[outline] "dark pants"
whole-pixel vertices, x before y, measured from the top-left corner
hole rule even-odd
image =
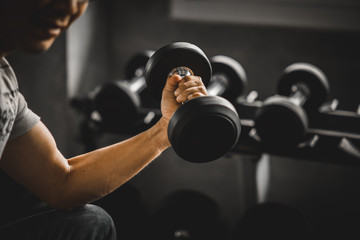
[[[19,239],[24,240],[31,239],[38,240],[49,239],[54,240],[58,239],[65,240],[116,240],[116,233],[113,221],[109,214],[101,208],[95,205],[88,204],[82,207],[74,209],[70,211],[51,210],[47,210],[2,226],[0,229],[0,239],[5,240],[9,239],[14,240]]]

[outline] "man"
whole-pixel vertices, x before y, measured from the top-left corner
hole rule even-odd
[[[200,78],[193,76],[187,76],[182,79],[176,75],[168,78],[164,89],[161,104],[162,117],[155,125],[146,131],[125,141],[88,153],[68,159],[64,158],[57,148],[53,137],[37,115],[27,108],[26,101],[19,91],[14,73],[4,57],[16,50],[38,53],[48,50],[59,35],[63,32],[79,17],[84,13],[90,0],[0,0],[0,168],[16,181],[49,205],[58,210],[54,210],[0,227],[0,238],[6,234],[15,234],[10,238],[15,240],[19,233],[39,239],[79,239],[114,239],[115,235],[111,219],[103,210],[88,203],[107,195],[125,183],[140,171],[163,151],[170,146],[167,136],[167,128],[169,120],[174,112],[183,101],[207,94],[206,90]]]

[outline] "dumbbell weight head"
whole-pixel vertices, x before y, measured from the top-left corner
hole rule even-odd
[[[330,89],[327,77],[319,68],[311,64],[307,63],[295,63],[290,65],[285,69],[283,74],[278,83],[277,90],[278,94],[285,96],[289,96],[292,92],[295,85],[300,84],[304,84],[308,92],[307,94],[307,98],[303,106],[307,111],[313,111],[318,109],[328,98]]]
[[[125,73],[128,80],[124,81],[119,81],[119,80],[106,83],[96,89],[93,94],[93,105],[95,110],[100,113],[102,125],[112,130],[117,129],[129,128],[136,120],[139,114],[141,102],[138,92],[145,87],[145,83],[144,79],[145,67],[148,61],[154,52],[149,50],[145,50],[134,55],[128,62],[125,69]],[[144,86],[138,86],[140,84]]]
[[[237,142],[239,138],[241,128],[239,118],[233,105],[224,98],[216,96],[203,96],[187,102],[176,111],[170,120],[168,129],[168,137],[176,153],[182,158],[188,161],[197,163],[208,162],[219,158],[231,150]]]
[[[308,118],[306,113],[303,108],[300,107],[295,104],[286,97],[280,95],[276,95],[266,99],[261,107],[257,112],[255,117],[256,125],[256,132],[260,137],[263,145],[271,149],[286,151],[289,147],[292,148],[296,147],[299,143],[303,141],[305,137],[306,130],[308,126]]]
[[[230,57],[222,55],[217,55],[210,58],[211,66],[212,64],[212,70],[213,76],[209,84],[209,87],[214,79],[216,81],[216,75],[224,76],[226,83],[226,88],[221,96],[231,101],[235,100],[239,96],[243,93],[245,88],[247,84],[247,79],[246,74],[244,69],[240,63],[234,59]]]
[[[221,224],[221,220],[219,216],[219,205],[214,199],[203,193],[191,190],[179,190],[169,194],[164,198],[151,216],[150,231],[149,230],[150,239],[165,240],[175,239],[202,240],[208,240],[221,239],[224,234],[220,226]]]
[[[146,51],[139,52],[139,53],[134,55],[127,63],[125,69],[125,73],[126,79],[131,79],[136,76],[138,76],[142,74],[144,74],[145,68],[146,65],[152,55],[153,55],[154,51],[148,50],[144,50]],[[142,71],[140,70],[144,71],[142,73],[140,72],[139,74],[139,70]]]
[[[263,105],[257,112],[255,118],[256,130],[264,145],[273,148],[280,148],[285,149],[289,147],[295,147],[300,143],[304,141],[308,125],[308,117],[313,111],[317,111],[321,104],[325,102],[329,94],[329,84],[325,75],[320,69],[313,65],[306,63],[295,63],[290,65],[285,69],[283,74],[278,83],[278,95],[270,97],[264,101]]]
[[[224,98],[213,96],[204,96],[187,101],[175,112],[170,120],[168,128],[168,136],[175,152],[184,159],[191,162],[208,162],[217,159],[231,150],[238,140],[240,133],[240,121],[236,111],[232,104]],[[148,87],[156,98],[160,101],[165,82],[170,72],[179,67],[184,67],[188,68],[196,75],[201,77],[205,85],[209,83],[212,70],[210,62],[202,50],[193,44],[180,42],[171,44],[164,47],[155,52],[147,63],[146,70],[146,81]]]
[[[112,130],[117,129],[121,129],[128,126],[132,124],[138,115],[138,111],[140,107],[141,101],[139,95],[131,91],[125,82],[121,81],[113,81],[104,84],[96,90],[94,94],[93,105],[94,109],[100,114],[101,118],[102,125]]]
[[[199,48],[192,44],[184,42],[177,42],[165,46],[156,51],[151,57],[147,63],[145,72],[147,86],[150,91],[155,98],[160,101],[162,96],[162,91],[165,85],[166,80],[170,72],[175,68],[185,66],[191,69],[196,76],[201,76],[203,82],[206,87],[211,80],[212,71],[210,63],[204,52]]]

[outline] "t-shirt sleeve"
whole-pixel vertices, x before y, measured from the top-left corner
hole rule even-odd
[[[10,135],[9,140],[15,139],[16,138],[26,133],[40,121],[40,117],[33,112],[29,109],[26,101],[22,94],[18,91],[18,110],[16,118]]]

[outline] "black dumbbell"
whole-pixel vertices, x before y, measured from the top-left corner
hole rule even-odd
[[[240,120],[234,106],[227,100],[218,96],[206,96],[196,98],[186,102],[175,112],[170,120],[168,130],[168,136],[175,152],[183,159],[193,162],[208,162],[219,158],[231,150],[237,142],[240,134]],[[208,85],[212,75],[212,69],[209,60],[201,49],[192,44],[184,42],[177,42],[165,46],[161,48],[152,55],[146,66],[146,81],[148,88],[157,99],[161,100],[162,92],[166,80],[170,73],[175,73],[181,76],[192,75],[196,75],[201,77],[204,84]]]
[[[317,67],[308,63],[294,63],[286,68],[278,83],[277,89],[278,95],[267,98],[257,112],[255,118],[255,123],[256,131],[261,140],[266,146],[273,147],[294,147],[303,141],[308,127],[308,117],[312,112],[316,112],[323,103],[327,100],[329,93],[329,85],[326,75]]]
[[[160,202],[159,206],[151,216],[149,235],[151,236],[150,239],[165,240],[173,239],[184,240],[212,240],[224,238],[224,231],[220,217],[219,204],[211,197],[203,193],[192,190],[179,190],[169,194]]]
[[[146,110],[141,108],[141,103],[140,94],[146,87],[145,77],[144,76],[146,63],[150,58],[154,51],[144,51],[137,54],[130,59],[126,67],[126,73],[127,81],[121,80],[108,82],[102,85],[93,92],[93,104],[94,110],[98,112],[104,125],[111,126],[111,129],[118,128],[122,129],[125,124],[126,129],[140,119],[138,118],[141,116],[146,115]]]
[[[217,55],[210,58],[210,62],[212,67],[212,76],[209,84],[207,88],[209,95],[214,96],[221,96],[232,102],[238,97],[242,94],[247,84],[247,79],[246,74],[244,69],[240,63],[234,59],[230,57],[222,55]]]

